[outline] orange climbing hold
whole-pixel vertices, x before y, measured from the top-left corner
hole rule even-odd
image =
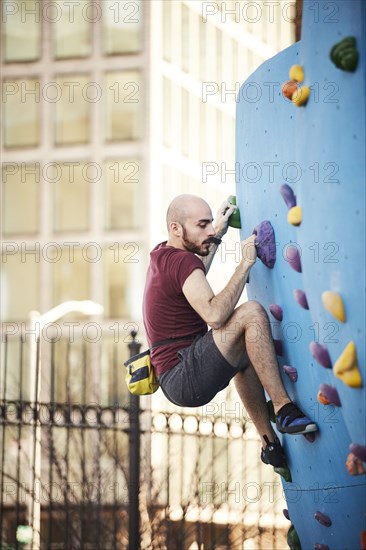
[[[344,384],[354,388],[358,388],[362,387],[362,381],[358,366],[355,344],[352,340],[346,347],[343,352],[334,365],[333,370],[335,376],[342,380]]]
[[[361,460],[356,457],[353,453],[349,453],[347,458],[346,465],[349,474],[353,476],[366,474],[365,473],[365,469]]]
[[[322,301],[325,308],[335,317],[341,322],[345,322],[346,318],[342,299],[340,295],[332,291],[324,291],[322,295]]]

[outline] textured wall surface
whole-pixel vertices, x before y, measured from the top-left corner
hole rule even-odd
[[[284,484],[290,518],[299,536],[303,549],[321,548],[354,550],[361,547],[361,532],[366,530],[366,474],[351,475],[346,467],[350,443],[366,446],[365,405],[365,318],[366,296],[365,265],[365,217],[366,157],[365,130],[366,2],[351,1],[316,2],[305,1],[301,41],[266,62],[242,84],[238,98],[236,151],[237,169],[237,198],[242,220],[241,239],[249,236],[256,225],[263,220],[269,220],[274,228],[277,258],[273,270],[258,261],[252,270],[248,290],[249,298],[259,300],[268,310],[271,303],[283,307],[283,319],[280,323],[269,313],[274,338],[282,340],[283,354],[278,359],[286,387],[290,395],[320,427],[313,442],[302,436],[285,436],[283,440],[292,476],[292,482]],[[304,84],[312,88],[306,106],[298,107],[281,95],[281,84],[289,79],[289,69],[295,63],[304,68]],[[355,36],[360,56],[356,72],[343,71],[333,64],[329,55],[330,48],[346,36]],[[334,374],[334,365],[351,340],[355,346],[362,387],[351,387]],[[280,187],[286,183],[291,186],[302,209],[302,225],[294,226],[287,222],[288,209],[280,193]],[[323,304],[322,293],[329,290],[340,295],[344,304],[345,322],[338,320]],[[328,384],[337,390],[341,406],[320,404],[317,397],[320,384]],[[327,348],[333,368],[325,368],[312,356],[310,342],[316,342]],[[288,243],[292,243],[300,253],[302,272],[294,271],[288,261]],[[296,288],[306,293],[309,309],[302,308],[294,298]],[[298,379],[293,383],[283,371],[284,364],[296,368]],[[314,518],[318,511],[331,518],[331,526],[325,526]]]

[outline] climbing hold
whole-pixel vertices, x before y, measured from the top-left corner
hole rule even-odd
[[[280,192],[288,208],[290,209],[296,206],[296,197],[291,187],[287,184],[283,184],[280,188]]]
[[[309,308],[305,292],[300,289],[296,289],[295,291],[294,289],[294,295],[295,299],[299,305],[303,308],[308,310]]]
[[[301,550],[301,544],[297,533],[295,529],[294,525],[291,525],[287,534],[287,541],[288,545],[290,548],[290,550]]]
[[[299,83],[294,80],[291,80],[284,82],[281,88],[283,96],[288,99],[291,100],[293,95],[298,88],[298,84]]]
[[[318,391],[317,398],[319,402],[325,405],[331,404],[341,408],[341,404],[337,390],[333,386],[326,384],[321,384]]]
[[[362,530],[364,531],[361,531],[361,546],[362,550],[366,550],[366,531]]]
[[[322,294],[322,301],[325,308],[335,317],[341,322],[345,322],[346,319],[344,310],[343,301],[340,295],[332,291],[324,291]]]
[[[347,457],[346,466],[348,473],[353,476],[366,474],[365,473],[365,469],[362,461],[358,458],[352,453],[349,453]]]
[[[230,215],[228,222],[228,225],[234,228],[236,228],[240,229],[241,227],[241,223],[240,212],[239,208],[235,208],[237,209]],[[229,204],[236,205],[236,197],[232,195],[230,195],[227,200]]]
[[[281,356],[283,355],[283,348],[282,341],[279,339],[273,339],[276,355]]]
[[[290,517],[289,514],[288,509],[283,509],[283,514],[286,519],[290,521]]]
[[[302,66],[298,64],[293,64],[295,65],[292,65],[289,71],[289,78],[295,81],[299,82],[303,82],[304,78],[304,72]]]
[[[348,36],[343,39],[332,47],[330,51],[330,56],[331,60],[336,66],[338,68],[345,71],[351,72],[355,71],[358,63],[359,55],[356,45],[356,40],[354,36]]]
[[[312,355],[316,360],[319,364],[326,368],[332,368],[331,360],[328,351],[326,347],[316,342],[312,341],[310,344],[310,351]]]
[[[351,387],[358,388],[362,387],[362,381],[358,366],[355,344],[352,340],[346,347],[334,365],[333,370],[334,374],[339,378],[347,385]]]
[[[351,443],[349,447],[349,450],[358,458],[364,462],[366,462],[366,447],[355,443]]]
[[[314,548],[314,550],[330,550],[329,547],[329,546],[319,543],[315,543]]]
[[[319,511],[317,511],[314,516],[314,517],[320,524],[324,526],[329,527],[332,525],[332,522],[330,518],[326,515]]]
[[[292,482],[292,478],[291,473],[288,467],[284,466],[286,467],[274,467],[274,471],[278,474],[282,476],[286,482]]]
[[[283,318],[283,312],[282,307],[276,304],[270,304],[269,307],[269,309],[271,313],[275,319],[281,322]]]
[[[299,226],[301,224],[302,220],[302,208],[299,206],[294,206],[289,210],[288,214],[287,219],[289,223],[295,226]]]
[[[257,249],[257,253],[258,257],[262,262],[265,266],[271,269],[274,267],[276,259],[276,249],[274,233],[273,227],[269,221],[266,220],[261,222],[258,226],[256,226],[253,232],[257,237],[255,241],[255,245]]]
[[[310,88],[307,86],[303,86],[298,88],[295,92],[292,97],[292,102],[297,106],[302,106],[306,104],[308,100],[310,93]]]
[[[306,439],[311,443],[313,443],[315,440],[315,432],[310,432],[312,433],[307,433],[303,434]]]
[[[291,381],[295,383],[297,381],[298,377],[297,369],[293,367],[286,365],[284,365],[283,368],[284,371]]]
[[[299,249],[295,246],[290,244],[286,247],[285,258],[286,260],[293,269],[301,274],[302,270],[300,256]]]

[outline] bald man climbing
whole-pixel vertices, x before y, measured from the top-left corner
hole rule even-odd
[[[273,403],[276,415],[276,426],[281,433],[300,434],[316,431],[318,427],[292,403],[281,381],[267,314],[257,301],[249,301],[236,307],[257,257],[254,235],[241,242],[242,258],[230,279],[222,291],[215,295],[206,279],[206,275],[222,238],[227,231],[229,217],[236,208],[226,202],[220,207],[214,226],[211,209],[203,199],[193,195],[180,195],[173,200],[168,209],[167,216],[168,241],[158,244],[151,253],[144,295],[143,312],[145,329],[151,349],[151,359],[163,393],[172,402],[179,406],[194,407],[206,404],[233,379],[239,395],[258,432],[262,442],[261,460],[276,467],[287,464],[282,447],[271,425],[264,390],[265,389]]]

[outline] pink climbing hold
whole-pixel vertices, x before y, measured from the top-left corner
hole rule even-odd
[[[269,309],[271,313],[275,319],[281,322],[283,318],[283,312],[282,307],[276,304],[270,304],[269,307]]]
[[[366,447],[355,443],[351,443],[349,447],[349,449],[355,456],[361,460],[361,461],[366,462]]]
[[[283,509],[283,514],[286,519],[290,521],[291,521],[290,518],[289,514],[288,509]]]
[[[309,308],[306,295],[304,291],[300,289],[296,289],[295,291],[294,289],[294,297],[298,304],[304,309],[310,310],[309,309]]]
[[[314,516],[314,517],[320,524],[324,526],[329,527],[332,525],[332,522],[330,518],[326,515],[319,511],[317,511]]]
[[[255,241],[255,245],[257,250],[258,257],[266,267],[273,270],[276,260],[276,247],[273,227],[268,220],[264,220],[258,225],[254,228],[253,232],[257,237]]]
[[[285,258],[286,260],[293,269],[301,274],[302,270],[300,256],[300,254],[298,248],[294,245],[291,244],[286,247]]]
[[[310,432],[312,433],[307,433],[303,434],[306,439],[311,443],[313,443],[315,440],[315,432]]]
[[[316,360],[319,364],[326,368],[332,368],[332,365],[330,357],[327,348],[318,343],[314,341],[313,340],[310,344],[310,351],[312,355]]]
[[[288,365],[284,365],[283,368],[284,371],[291,381],[295,383],[297,381],[298,377],[297,369],[293,367]]]
[[[341,408],[341,404],[338,393],[335,387],[327,384],[321,384],[318,393],[317,398],[319,402],[325,405],[331,404]]]
[[[283,184],[280,188],[280,192],[288,208],[289,209],[290,209],[295,206],[296,206],[296,197],[291,187],[287,184]]]

